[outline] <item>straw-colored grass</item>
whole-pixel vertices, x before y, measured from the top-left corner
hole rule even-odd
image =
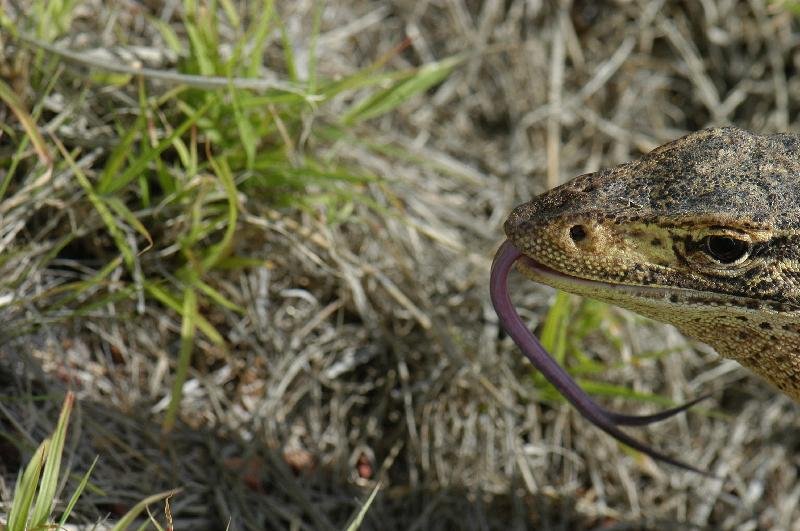
[[[615,408],[645,412],[710,391],[716,396],[708,408],[636,433],[655,446],[727,479],[724,483],[655,464],[587,425],[525,362],[499,328],[488,299],[488,270],[508,211],[529,197],[574,175],[622,162],[693,129],[730,122],[759,131],[798,130],[797,16],[780,2],[595,2],[354,0],[349,2],[194,0],[122,2],[36,0],[0,3],[0,384],[0,520],[16,530],[33,521],[111,527],[137,511],[133,525],[182,529],[537,529],[630,528],[789,529],[799,518],[797,406],[744,371],[667,328],[619,310],[512,279],[515,301],[551,349],[590,391]],[[67,389],[76,396],[66,436],[58,416]],[[63,458],[36,449],[54,432]]]

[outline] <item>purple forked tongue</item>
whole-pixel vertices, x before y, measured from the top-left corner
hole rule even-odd
[[[503,329],[509,334],[528,359],[567,400],[587,419],[593,424],[626,445],[660,461],[707,476],[710,474],[666,455],[633,438],[619,428],[620,425],[641,426],[660,421],[686,410],[698,402],[709,397],[704,395],[685,404],[656,414],[640,416],[622,414],[610,411],[597,404],[547,352],[529,330],[516,311],[511,301],[508,289],[508,275],[515,261],[524,255],[508,240],[502,244],[495,257],[491,268],[490,289],[491,299]]]

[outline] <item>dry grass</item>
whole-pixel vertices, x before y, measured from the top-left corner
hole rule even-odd
[[[367,200],[326,200],[319,182],[294,193],[318,199],[308,201],[239,191],[240,208],[232,254],[257,260],[246,267],[218,268],[205,279],[235,307],[204,303],[197,309],[225,338],[223,345],[198,332],[176,427],[166,435],[161,428],[181,345],[182,315],[137,291],[130,270],[169,277],[176,255],[166,246],[191,224],[191,207],[148,218],[155,247],[148,252],[134,229],[123,236],[139,246],[132,270],[119,266],[81,300],[64,302],[56,288],[93,276],[118,254],[71,167],[58,164],[48,180],[46,162],[28,147],[0,205],[0,296],[6,333],[0,371],[5,396],[0,401],[0,499],[7,504],[17,470],[56,421],[63,391],[72,387],[78,396],[65,459],[76,483],[97,454],[101,455],[89,487],[76,508],[76,524],[119,515],[146,495],[180,486],[169,507],[178,529],[343,529],[378,481],[383,485],[361,529],[791,529],[799,520],[797,406],[703,346],[689,344],[674,331],[615,310],[597,310],[604,320],[578,346],[608,367],[623,359],[624,367],[607,371],[602,379],[680,401],[711,390],[719,416],[697,413],[640,432],[653,445],[728,479],[722,483],[656,464],[626,450],[533,385],[530,369],[499,329],[487,295],[490,258],[502,238],[501,222],[514,205],[570,176],[626,160],[691,130],[729,122],[758,131],[799,130],[798,23],[791,13],[767,1],[600,2],[352,0],[325,6],[316,57],[320,80],[354,74],[386,56],[390,71],[425,64],[466,51],[468,59],[441,84],[383,116],[347,126],[348,135],[325,142],[289,134],[294,149],[382,178],[354,185]],[[67,62],[0,32],[0,73],[37,114],[50,154],[63,163],[52,138],[60,139],[89,178],[97,179],[138,110],[137,86],[86,72],[101,50],[114,51],[126,65],[132,50],[152,69],[173,69],[175,61],[151,17],[166,21],[185,42],[180,2],[118,2],[112,7],[81,1],[61,31],[51,30],[57,47],[78,52],[84,63]],[[297,45],[297,64],[306,65],[315,3],[303,0],[279,7],[288,41]],[[5,182],[24,131],[8,108],[0,107],[0,182]],[[535,326],[545,313],[552,292],[514,278],[515,300]],[[361,93],[346,93],[302,115],[303,124],[337,124]],[[220,54],[228,57],[237,32],[221,19]],[[31,14],[6,1],[3,14],[23,27]],[[32,92],[43,72],[57,73],[47,97]],[[267,40],[267,65],[282,54],[277,30]],[[650,361],[631,362],[633,354],[675,349]],[[167,94],[168,83],[149,80],[149,95]],[[164,116],[150,116],[153,135],[163,134]],[[287,82],[286,71],[276,71],[274,81]],[[392,54],[408,35],[411,46]],[[633,405],[611,398],[619,410]]]

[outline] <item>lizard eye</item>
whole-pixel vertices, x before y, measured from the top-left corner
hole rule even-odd
[[[731,264],[740,260],[747,255],[750,246],[747,241],[737,239],[729,236],[717,235],[712,235],[704,237],[704,245],[706,253],[712,258],[717,261],[724,264]]]

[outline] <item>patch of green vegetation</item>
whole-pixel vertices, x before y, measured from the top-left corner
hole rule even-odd
[[[772,0],[771,3],[776,5],[799,17],[800,15],[800,1],[796,0]]]
[[[16,148],[12,157],[0,161],[6,173],[0,189],[0,199],[29,186],[35,189],[55,174],[71,172],[78,199],[70,207],[83,214],[76,232],[66,227],[56,245],[32,268],[45,269],[67,249],[80,246],[84,261],[103,264],[77,279],[50,287],[33,300],[15,301],[14,305],[35,304],[43,322],[68,319],[121,300],[166,306],[181,319],[179,355],[171,400],[163,422],[165,431],[173,426],[197,334],[224,350],[225,336],[206,315],[215,311],[243,312],[218,288],[218,273],[263,263],[258,258],[236,252],[244,211],[251,203],[260,208],[324,209],[330,223],[345,219],[355,204],[384,210],[367,195],[365,186],[383,179],[325,154],[335,143],[354,139],[370,149],[358,126],[387,113],[444,80],[463,61],[460,56],[397,72],[385,66],[404,44],[361,70],[336,79],[326,79],[318,73],[316,49],[324,7],[318,3],[305,43],[290,42],[273,0],[250,3],[247,12],[239,12],[233,2],[184,0],[181,26],[150,19],[169,48],[180,57],[179,72],[164,76],[144,69],[139,73],[48,47],[50,42],[69,32],[76,1],[36,2],[27,20],[0,19],[3,27],[34,51],[35,74],[26,79],[34,96],[31,113],[8,86],[0,83],[0,98],[12,109],[22,125],[22,131],[4,126]],[[45,99],[65,75],[59,54],[90,67],[89,83],[105,85],[117,98],[92,103],[110,118],[112,133],[102,140],[102,154],[86,166],[87,146],[41,133],[38,122]],[[338,116],[325,111],[326,105],[338,97],[350,102]],[[157,93],[148,81],[157,74],[172,87]],[[277,81],[261,83],[269,56],[269,70],[277,74]],[[283,53],[275,54],[270,36],[277,35]],[[29,241],[15,250],[19,256],[38,242]],[[89,92],[86,84],[75,100],[83,102]],[[115,108],[116,102],[131,100],[131,105]],[[298,47],[303,47],[304,61],[298,59]]]
[[[66,395],[56,427],[52,435],[40,443],[18,478],[14,489],[12,501],[5,526],[0,523],[0,528],[9,531],[22,531],[61,528],[66,524],[75,505],[89,483],[89,479],[97,459],[82,477],[63,509],[57,510],[56,497],[61,471],[61,464],[69,420],[74,404],[74,396],[71,392]],[[114,531],[122,531],[130,527],[148,506],[171,497],[177,491],[167,491],[148,497],[135,505],[110,529]],[[163,529],[149,512],[149,521],[157,529]],[[60,517],[57,522],[55,517],[60,511]],[[140,525],[139,529],[146,528]]]
[[[603,340],[619,349],[623,344],[621,315],[603,302],[578,297],[559,291],[547,313],[540,332],[540,340],[542,345],[575,379],[589,394],[611,397],[616,397],[668,406],[677,405],[668,397],[661,394],[636,392],[626,386],[607,383],[600,379],[607,371],[622,368],[629,364],[622,360],[611,365],[597,361],[586,352],[585,347],[590,339],[590,334],[601,334]],[[533,374],[535,385],[542,390],[543,397],[547,400],[556,401],[566,400],[538,371]],[[635,365],[647,360],[659,359],[675,351],[677,349],[664,349],[633,356],[631,362]]]

